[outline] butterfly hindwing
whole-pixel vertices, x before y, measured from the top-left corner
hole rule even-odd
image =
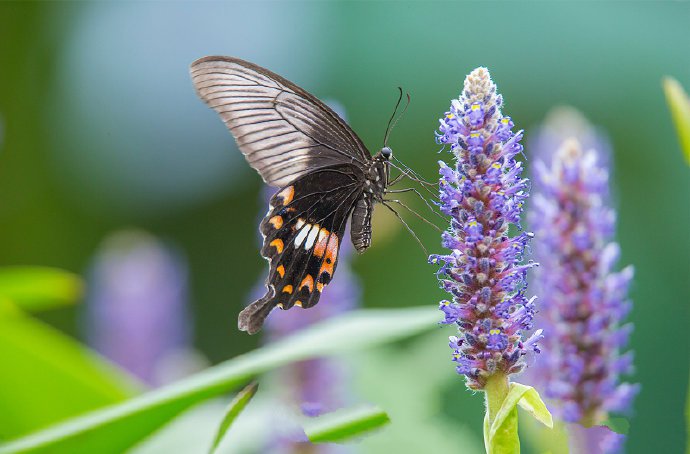
[[[334,276],[347,220],[356,202],[360,198],[362,185],[354,166],[346,164],[317,170],[302,177],[280,190],[272,197],[269,210],[260,227],[264,239],[262,254],[270,263],[270,269],[266,284],[267,292],[263,297],[249,306],[240,314],[239,328],[251,334],[257,332],[272,309],[276,307],[288,309],[294,306],[308,308],[317,304],[321,293]]]

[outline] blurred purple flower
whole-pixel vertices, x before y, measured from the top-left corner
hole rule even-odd
[[[600,426],[584,427],[578,424],[568,424],[567,428],[569,435],[569,454],[589,454],[618,453],[623,447],[626,436],[612,431],[607,426]]]
[[[529,138],[529,149],[531,153],[531,159],[543,161],[549,165],[554,157],[554,151],[558,149],[567,138],[577,138],[584,150],[596,149],[598,161],[602,167],[608,167],[612,150],[610,142],[605,132],[591,125],[585,117],[577,110],[568,106],[560,106],[552,109],[548,115],[548,120],[536,130],[536,134],[532,134]]]
[[[123,231],[108,237],[96,255],[88,279],[87,310],[87,334],[91,345],[98,351],[150,385],[157,385],[166,380],[161,374],[170,361],[184,360],[180,354],[189,345],[190,333],[187,309],[187,269],[181,257],[150,235],[139,231]],[[177,363],[181,368],[187,365]]]
[[[615,228],[615,213],[607,204],[609,178],[607,168],[600,160],[599,150],[592,148],[585,151],[578,139],[561,136],[561,142],[558,148],[536,150],[541,159],[534,163],[535,193],[529,219],[539,240],[535,247],[535,257],[543,266],[535,271],[537,292],[542,296],[542,309],[537,322],[545,328],[544,358],[534,370],[534,376],[546,396],[556,407],[556,414],[565,422],[576,422],[588,427],[603,422],[610,412],[626,412],[640,386],[620,382],[620,376],[632,373],[632,352],[623,353],[632,329],[632,324],[621,325],[631,307],[627,292],[634,270],[630,265],[617,273],[613,271],[620,253],[618,244],[611,241]],[[595,133],[590,131],[588,144],[597,146]],[[602,440],[602,446],[609,442]]]
[[[501,114],[502,98],[498,93],[487,69],[479,67],[466,77],[461,97],[452,101],[450,110],[442,119],[436,142],[449,145],[457,163],[452,168],[440,161],[440,207],[442,212],[451,217],[451,227],[442,237],[442,245],[451,251],[446,255],[432,255],[429,262],[442,265],[438,272],[441,288],[451,294],[452,301],[441,301],[440,308],[445,316],[444,324],[456,323],[459,328],[459,336],[449,337],[458,373],[467,376],[467,386],[472,389],[483,389],[488,378],[497,372],[506,375],[520,372],[524,366],[523,356],[530,351],[539,351],[536,343],[541,337],[540,330],[524,342],[520,331],[531,329],[534,309],[533,299],[528,300],[524,295],[526,285],[525,274],[535,263],[521,264],[524,249],[533,234],[524,232],[512,237],[507,233],[511,223],[519,228],[523,202],[528,196],[528,180],[521,178],[522,166],[514,157],[523,150],[520,142],[523,132],[512,133],[513,121]]]

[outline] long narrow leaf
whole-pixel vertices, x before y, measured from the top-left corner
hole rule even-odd
[[[258,374],[291,362],[363,348],[408,337],[436,327],[438,316],[435,308],[422,307],[409,309],[391,310],[363,310],[352,312],[339,318],[326,321],[281,341],[232,359],[172,385],[153,391],[120,404],[74,419],[0,447],[0,453],[33,452],[96,452],[103,453],[124,451],[194,404],[236,388]]]
[[[31,312],[39,311],[61,306],[74,304],[81,297],[83,287],[81,279],[75,274],[55,268],[43,267],[29,267],[6,267],[0,268],[0,296],[7,298],[23,310]]]
[[[213,442],[210,452],[214,453],[222,440],[234,421],[239,415],[253,397],[258,389],[258,383],[253,382],[239,392],[231,402],[219,427]]]
[[[129,376],[64,334],[24,313],[6,299],[0,302],[0,440],[18,437],[68,418],[108,405],[123,401],[137,393],[139,388]]]
[[[389,423],[390,419],[387,413],[378,407],[367,406],[353,408],[326,414],[319,417],[308,420],[308,424],[305,424],[305,432],[307,436],[312,443],[324,443],[343,442],[349,439],[355,438],[379,428]]]
[[[663,79],[663,86],[667,103],[670,109],[680,143],[688,164],[690,164],[690,99],[679,82],[669,76]]]

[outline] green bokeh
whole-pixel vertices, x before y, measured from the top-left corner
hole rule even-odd
[[[690,249],[690,169],[684,164],[660,86],[662,76],[671,75],[690,88],[690,3],[556,3],[308,2],[304,3],[263,3],[249,9],[235,2],[222,7],[229,18],[236,10],[251,27],[250,36],[237,36],[236,28],[228,26],[222,41],[202,43],[199,53],[224,53],[249,59],[278,70],[323,98],[337,99],[345,106],[350,123],[372,150],[378,149],[399,85],[412,93],[412,104],[390,139],[397,156],[431,179],[440,156],[432,137],[438,118],[459,93],[464,75],[478,65],[488,66],[506,102],[505,110],[528,137],[553,105],[571,104],[609,133],[614,151],[614,192],[619,211],[618,239],[622,249],[622,263],[635,265],[636,278],[632,289],[636,380],[642,384],[631,421],[628,453],[681,452],[686,435],[683,414],[690,354],[688,334],[690,287],[688,260]],[[0,213],[0,265],[43,265],[83,273],[103,237],[114,230],[134,225],[174,241],[186,254],[190,264],[197,346],[215,362],[247,350],[258,341],[234,330],[235,316],[265,264],[255,247],[256,217],[265,210],[259,203],[260,180],[245,169],[241,182],[197,203],[154,214],[94,208],[89,193],[81,199],[55,164],[64,137],[73,145],[90,132],[76,127],[56,135],[54,119],[44,113],[48,107],[69,122],[72,111],[46,104],[52,97],[66,44],[89,3],[1,3],[0,8]],[[374,231],[374,246],[353,265],[362,278],[366,306],[434,305],[441,295],[421,251],[399,225]],[[178,31],[193,38],[205,28],[205,15],[217,14],[217,4],[127,4],[131,11],[140,7],[151,23],[151,40],[174,39],[161,33],[163,20],[186,9],[194,10],[195,18]],[[65,331],[79,335],[77,308],[65,308],[43,316]],[[411,223],[427,245],[438,245],[437,234],[412,218]],[[143,45],[128,39],[126,22],[117,41],[125,48]],[[198,149],[215,146],[198,136]],[[284,22],[265,21],[267,15],[285,17]],[[113,131],[111,141],[127,135],[127,131]],[[180,54],[181,68],[192,60]],[[178,87],[193,96],[191,84]],[[94,104],[94,109],[107,109],[108,105]],[[302,39],[296,32],[312,31]],[[150,127],[161,127],[150,117]]]

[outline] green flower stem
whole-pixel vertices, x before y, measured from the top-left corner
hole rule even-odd
[[[507,375],[500,373],[496,373],[488,378],[484,389],[486,396],[486,403],[489,420],[489,428],[493,425],[496,416],[509,392],[509,383]]]

